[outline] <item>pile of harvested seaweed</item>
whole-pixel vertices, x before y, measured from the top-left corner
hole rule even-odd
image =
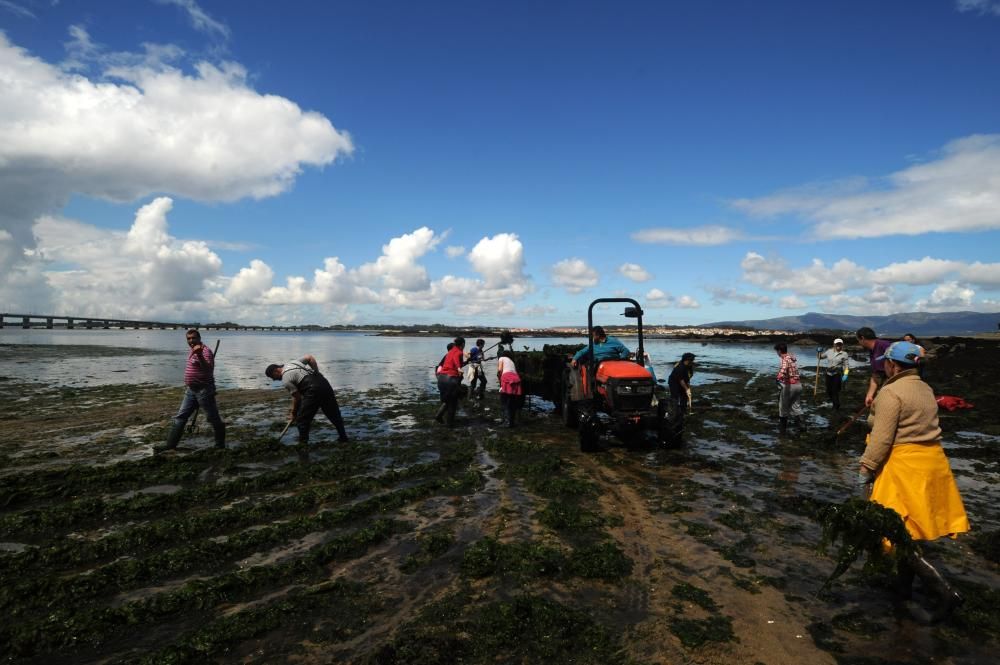
[[[837,565],[822,586],[821,591],[827,589],[838,578],[863,554],[867,554],[864,570],[865,574],[886,573],[896,573],[899,560],[905,560],[917,552],[917,546],[906,529],[902,519],[896,511],[874,502],[858,498],[852,498],[840,504],[830,504],[820,508],[816,513],[823,530],[820,549],[824,554],[829,546],[839,540],[840,544],[836,554]]]

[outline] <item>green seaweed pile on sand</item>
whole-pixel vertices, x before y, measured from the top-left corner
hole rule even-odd
[[[875,502],[853,497],[841,504],[830,504],[818,510],[817,517],[823,528],[823,536],[820,547],[824,551],[831,544],[841,541],[835,556],[837,564],[821,589],[826,589],[862,555],[867,555],[864,571],[868,573],[880,572],[896,573],[898,562],[906,560],[915,554],[917,548],[898,513]]]

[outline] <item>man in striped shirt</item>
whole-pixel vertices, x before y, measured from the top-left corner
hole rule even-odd
[[[202,343],[199,331],[192,329],[185,332],[189,351],[185,367],[184,380],[186,388],[180,409],[174,418],[171,429],[165,442],[154,446],[154,453],[176,448],[183,434],[184,427],[187,421],[199,407],[204,411],[206,418],[213,428],[216,448],[225,448],[225,426],[219,414],[215,398],[216,390],[214,379],[214,357],[212,351]]]
[[[796,357],[789,353],[785,343],[779,343],[773,346],[780,359],[779,369],[776,378],[780,390],[779,397],[779,434],[786,434],[789,416],[793,415],[797,416],[801,414],[801,408],[798,403],[802,390]]]

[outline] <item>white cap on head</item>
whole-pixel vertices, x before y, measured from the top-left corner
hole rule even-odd
[[[833,342],[834,345],[839,344],[844,344],[843,340],[839,338],[835,338]]]

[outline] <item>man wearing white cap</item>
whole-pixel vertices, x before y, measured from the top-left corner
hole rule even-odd
[[[840,394],[843,384],[847,379],[849,372],[849,356],[843,348],[844,344],[842,339],[838,338],[833,341],[833,347],[825,351],[822,356],[825,367],[825,383],[826,391],[832,403],[834,411],[840,409]]]

